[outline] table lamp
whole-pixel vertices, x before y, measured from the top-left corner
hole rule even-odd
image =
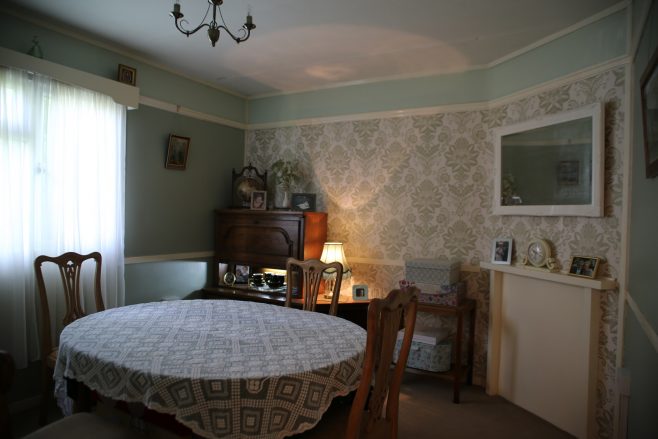
[[[339,242],[326,242],[324,245],[322,254],[320,260],[325,263],[340,262],[343,267],[343,273],[342,280],[351,277],[351,269],[348,264],[344,251],[343,244]],[[334,269],[329,269],[322,275],[325,279],[325,291],[324,298],[330,298],[333,296],[333,291],[336,274]]]

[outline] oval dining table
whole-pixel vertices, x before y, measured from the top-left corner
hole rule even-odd
[[[178,300],[124,306],[89,315],[68,325],[61,334],[54,379],[60,383],[66,378],[75,380],[108,398],[130,402],[138,402],[155,411],[173,415],[176,420],[200,436],[210,438],[280,438],[308,430],[318,422],[334,397],[347,394],[358,387],[366,342],[366,330],[351,322],[329,315],[261,303],[227,300]]]

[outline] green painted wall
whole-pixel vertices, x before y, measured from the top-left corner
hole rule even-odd
[[[640,91],[640,79],[654,51],[658,50],[658,6],[654,0],[648,19],[644,28],[634,63],[633,102],[634,106],[633,133],[633,153],[632,194],[629,278],[629,293],[654,331],[658,331],[658,271],[656,267],[655,249],[658,245],[658,236],[655,232],[658,215],[658,178],[649,179],[645,178],[645,169]],[[624,331],[624,347],[623,364],[630,372],[631,379],[628,438],[658,438],[658,423],[655,416],[658,405],[658,354],[644,331],[640,326],[637,317],[631,309],[627,307]],[[641,26],[642,22],[641,12],[647,2],[638,1],[633,3],[634,9],[634,22]]]
[[[44,55],[44,59],[103,77],[113,79],[117,77],[118,63],[137,68],[137,83],[141,95],[157,99],[237,122],[245,122],[246,103],[244,99],[208,86],[191,81],[185,78],[157,68],[133,58],[114,52],[37,25],[0,11],[0,46],[26,54],[31,49],[33,36],[38,36]]]
[[[465,73],[400,80],[379,82],[291,94],[287,94],[249,100],[249,124],[256,124],[319,117],[325,117],[372,112],[408,109],[463,103],[479,102],[486,94],[486,70],[474,70]]]
[[[626,33],[627,29],[626,10],[622,10],[589,25],[493,67],[456,74],[387,81],[337,88],[250,99],[248,103],[249,124],[260,124],[318,117],[328,117],[342,115],[480,102],[486,102],[607,61],[626,55]]]
[[[174,261],[151,263],[127,264],[125,268],[126,283],[132,287],[130,297],[126,297],[126,305],[171,299],[200,298],[198,291],[206,285],[211,276],[211,265],[210,260],[202,259],[198,260]]]
[[[143,106],[137,110],[129,111],[127,121],[126,177],[126,220],[125,251],[126,257],[205,251],[213,249],[212,209],[229,207],[231,192],[231,169],[242,167],[244,152],[244,134],[242,130],[219,125]],[[169,133],[191,138],[186,171],[170,170],[164,167]]]

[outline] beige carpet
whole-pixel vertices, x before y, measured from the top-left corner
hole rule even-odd
[[[477,438],[482,439],[551,439],[572,438],[574,437],[538,417],[500,397],[488,397],[481,386],[463,386],[460,394],[461,404],[452,404],[452,382],[422,375],[406,374],[400,398],[399,438],[420,439],[426,438],[467,439]]]
[[[400,397],[399,439],[562,439],[574,437],[536,416],[508,402],[504,398],[487,396],[482,387],[474,386],[463,386],[460,394],[461,404],[452,404],[452,382],[431,376],[406,373]],[[348,410],[333,405],[314,429],[293,437],[297,439],[333,439],[342,437],[345,427]]]
[[[486,395],[483,388],[478,386],[462,386],[461,404],[452,404],[452,385],[450,381],[424,375],[406,374],[400,398],[399,439],[566,439],[572,436],[534,415],[508,402],[500,397],[491,397]],[[295,439],[320,438],[341,439],[347,420],[342,416],[349,411],[332,406],[319,425],[311,431],[294,437]],[[17,438],[37,428],[37,421],[38,410],[35,409],[14,417],[14,436]],[[175,438],[176,435],[152,425],[146,425],[140,422],[145,438]],[[129,415],[116,413],[100,404],[97,408],[97,413],[117,419],[122,418],[121,423],[130,423]],[[61,416],[53,405],[50,418],[51,421]]]

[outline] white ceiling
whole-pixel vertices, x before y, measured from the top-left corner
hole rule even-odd
[[[222,11],[229,29],[236,30],[243,24],[249,7],[257,26],[248,41],[237,45],[224,33],[215,47],[211,47],[204,29],[187,38],[177,31],[169,14],[174,0],[2,0],[14,9],[63,29],[80,33],[130,55],[206,83],[246,96],[256,96],[305,90],[391,78],[402,78],[461,71],[490,65],[618,5],[619,0],[282,0],[225,0]],[[192,28],[199,24],[208,6],[206,0],[181,0],[181,9]],[[47,56],[47,42],[41,44]]]

